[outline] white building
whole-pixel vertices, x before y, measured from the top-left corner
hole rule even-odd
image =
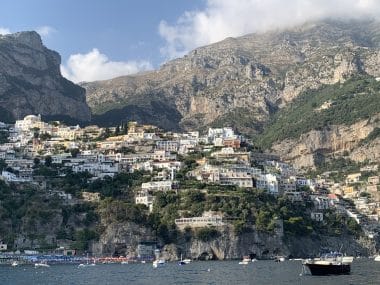
[[[187,227],[197,228],[202,227],[213,226],[217,227],[220,226],[224,226],[225,224],[223,221],[223,217],[220,215],[216,215],[210,212],[205,212],[201,217],[197,217],[185,218],[175,219],[175,224],[181,229],[183,229]]]
[[[278,194],[278,183],[277,178],[275,175],[271,174],[262,174],[256,178],[256,188],[266,190],[270,193],[273,194]]]
[[[146,205],[149,209],[150,212],[152,212],[153,208],[154,196],[149,193],[149,191],[145,190],[141,190],[136,193],[135,199],[135,203],[138,204],[142,204]]]
[[[169,191],[173,189],[173,185],[176,184],[176,181],[166,180],[164,181],[153,181],[144,183],[143,182],[141,186],[142,190],[155,192],[156,191]]]

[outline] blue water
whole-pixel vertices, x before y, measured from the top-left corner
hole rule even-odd
[[[316,276],[306,275],[300,276],[302,266],[300,261],[286,261],[278,264],[272,261],[258,261],[248,265],[239,265],[237,261],[220,261],[194,262],[188,265],[180,266],[175,263],[167,263],[162,267],[154,269],[151,264],[101,264],[91,267],[79,268],[75,265],[53,265],[49,268],[35,268],[29,265],[15,267],[0,265],[0,285],[11,285],[36,284],[40,285],[49,284],[102,284],[106,285],[123,284],[225,284],[231,285],[236,284],[293,284],[323,285],[338,284],[350,285],[371,284],[380,284],[380,263],[369,259],[354,260],[351,269],[351,274],[342,276]]]

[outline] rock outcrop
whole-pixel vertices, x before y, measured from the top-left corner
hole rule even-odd
[[[22,32],[18,33],[0,36],[0,121],[13,121],[30,114],[40,114],[47,119],[54,118],[58,119],[62,118],[67,120],[72,119],[83,122],[90,121],[91,115],[85,100],[85,90],[62,77],[60,71],[60,65],[61,59],[58,53],[48,49],[43,45],[40,36],[35,32]]]
[[[160,253],[160,258],[171,261],[178,260],[181,254],[187,258],[202,260],[223,260],[240,259],[244,256],[250,256],[251,258],[268,259],[272,259],[276,256],[280,255],[298,257],[315,256],[319,254],[322,249],[329,250],[336,250],[337,245],[342,246],[345,252],[352,255],[361,254],[366,256],[372,254],[376,251],[374,242],[363,239],[364,238],[357,239],[353,236],[345,235],[339,237],[325,236],[309,236],[301,237],[289,236],[285,238],[282,234],[273,234],[255,231],[245,233],[236,235],[232,226],[227,226],[220,229],[220,236],[214,239],[207,241],[202,241],[193,237],[186,240],[181,238],[175,243],[165,244],[154,236],[148,228],[138,226],[132,223],[125,224],[116,224],[108,226],[101,236],[99,241],[94,243],[92,247],[92,253],[99,255],[124,255],[136,256],[139,241],[158,241],[157,246],[161,248]]]
[[[314,168],[326,159],[336,156],[342,156],[345,152],[353,160],[359,162],[367,160],[371,162],[378,162],[380,158],[380,142],[379,138],[366,143],[362,143],[375,128],[380,128],[380,114],[370,119],[360,121],[350,126],[340,125],[335,125],[324,128],[321,130],[313,130],[307,133],[303,134],[297,139],[287,139],[273,145],[271,149],[274,153],[279,154],[283,160],[293,164],[299,168]]]

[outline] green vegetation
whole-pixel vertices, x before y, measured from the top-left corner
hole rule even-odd
[[[341,124],[350,125],[361,119],[369,118],[380,111],[380,82],[378,82],[372,77],[362,75],[354,77],[343,83],[339,83],[332,85],[324,86],[316,90],[309,90],[300,95],[297,99],[287,107],[277,112],[268,124],[263,133],[257,141],[258,146],[266,148],[275,142],[288,138],[297,138],[302,134],[314,129],[318,130],[336,124]],[[331,102],[331,106],[323,110],[318,110],[325,102]]]
[[[376,127],[378,128],[376,128],[364,139],[359,143],[362,145],[364,145],[376,139],[376,138],[380,137],[380,128]]]

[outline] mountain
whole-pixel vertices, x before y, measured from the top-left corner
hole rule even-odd
[[[347,128],[364,119],[379,113],[379,109],[373,108],[366,115],[356,116],[349,120],[331,120],[334,114],[324,117],[322,124],[313,124],[319,121],[319,113],[313,113],[317,117],[307,116],[302,121],[309,120],[308,127],[297,131],[289,129],[293,136],[272,137],[268,141],[268,135],[280,126],[276,120],[284,120],[284,116],[291,115],[287,110],[298,107],[297,97],[312,101],[313,95],[318,97],[313,103],[316,109],[325,103],[343,104],[339,110],[335,107],[329,110],[344,113],[344,105],[348,104],[353,108],[361,108],[373,100],[378,100],[378,91],[361,101],[362,105],[355,107],[355,100],[345,101],[338,97],[345,94],[336,94],[329,99],[330,90],[325,87],[340,88],[348,79],[353,78],[350,84],[354,84],[355,79],[358,86],[347,87],[347,92],[363,93],[370,90],[370,85],[360,90],[363,77],[373,82],[380,76],[380,23],[373,21],[324,21],[311,23],[285,30],[268,32],[261,34],[252,34],[237,38],[228,38],[222,41],[208,46],[197,48],[184,57],[167,62],[158,70],[130,76],[124,76],[109,80],[82,84],[87,91],[87,101],[93,112],[95,122],[102,124],[114,124],[130,119],[148,123],[153,123],[165,128],[174,129],[204,129],[210,126],[230,125],[240,132],[248,134],[264,149],[273,151],[290,161],[305,167],[314,167],[317,160],[316,155],[351,150],[362,145],[361,141],[378,126],[378,121],[373,121],[367,133],[363,132],[350,143],[344,143],[347,137],[342,138],[342,148],[325,148],[323,138],[320,144],[312,144],[302,148],[307,150],[294,152],[304,141],[304,136],[318,129],[321,136],[328,134],[328,128],[336,129]],[[297,157],[304,154],[310,155],[309,161],[300,161]],[[289,125],[283,124],[280,131],[287,133]],[[318,93],[309,93],[316,89]]]
[[[254,134],[261,132],[265,124],[273,113],[290,102],[308,88],[316,88],[324,84],[331,84],[342,81],[354,74],[367,73],[376,76],[380,76],[379,60],[380,28],[377,22],[331,22],[308,23],[302,26],[284,31],[275,31],[262,34],[252,34],[237,38],[229,38],[214,44],[196,49],[184,57],[170,61],[162,66],[159,70],[131,76],[125,76],[109,80],[82,84],[87,91],[87,101],[92,110],[96,121],[108,124],[120,123],[121,114],[128,119],[137,119],[150,123],[159,123],[162,127],[187,129],[228,124],[232,124],[238,131]],[[116,109],[120,116],[115,118],[111,115]],[[135,112],[130,112],[131,107]]]
[[[80,121],[83,122],[90,121],[91,115],[90,110],[86,103],[85,96],[85,90],[79,86],[74,84],[61,76],[60,69],[61,58],[57,52],[48,49],[43,45],[40,36],[35,32],[20,32],[14,34],[4,35],[0,35],[0,121],[10,122],[22,118],[26,115],[31,114],[41,114],[44,119],[62,119],[66,121],[76,122]]]

